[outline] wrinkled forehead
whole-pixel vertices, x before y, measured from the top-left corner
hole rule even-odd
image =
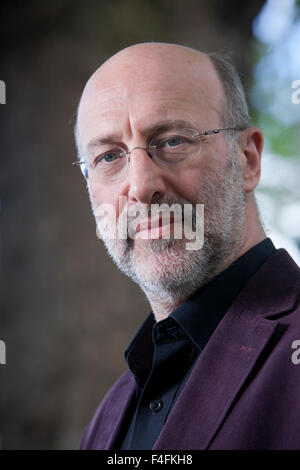
[[[222,85],[213,66],[208,57],[202,54],[200,58],[191,56],[183,57],[174,53],[172,57],[155,57],[151,61],[151,57],[135,57],[131,59],[108,62],[96,71],[87,84],[82,96],[78,113],[78,129],[81,139],[86,142],[90,138],[94,136],[95,132],[121,128],[130,120],[133,125],[145,125],[149,120],[162,119],[185,119],[194,115],[196,120],[203,116],[203,124],[208,125],[210,120],[215,122],[222,109],[224,102],[224,94]]]

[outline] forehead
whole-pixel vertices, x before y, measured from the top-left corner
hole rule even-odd
[[[90,140],[107,133],[119,133],[121,138],[132,135],[138,132],[147,133],[147,128],[153,127],[158,122],[179,119],[185,120],[196,126],[216,126],[223,99],[223,90],[216,73],[208,60],[201,64],[190,62],[181,67],[178,61],[167,65],[159,61],[146,61],[146,64],[139,64],[129,67],[123,64],[118,67],[110,67],[104,72],[94,76],[84,91],[78,113],[78,126],[81,142],[85,147]]]

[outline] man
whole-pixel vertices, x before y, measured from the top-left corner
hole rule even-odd
[[[102,65],[88,81],[80,101],[76,132],[80,166],[85,176],[99,236],[103,239],[109,254],[121,270],[141,287],[150,302],[151,311],[125,352],[128,368],[104,398],[79,445],[83,449],[300,449],[300,370],[292,356],[300,338],[300,311],[297,305],[300,283],[299,268],[284,249],[276,250],[261,225],[253,192],[259,181],[263,137],[259,128],[251,126],[244,94],[238,75],[228,62],[215,54],[208,55],[183,46],[161,43],[143,43],[121,50]],[[166,225],[154,210],[158,206],[174,206],[180,209]],[[175,237],[175,227],[186,219],[190,231],[179,230]],[[201,209],[204,205],[204,232],[201,244]],[[195,236],[198,247],[187,245],[192,231]]]

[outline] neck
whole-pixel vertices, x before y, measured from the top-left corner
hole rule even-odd
[[[181,297],[180,299],[176,298],[176,300],[171,298],[171,294],[168,298],[160,299],[162,298],[152,298],[150,294],[146,294],[150,303],[155,319],[157,322],[162,320],[168,317],[173,310],[183,303],[191,296],[193,292],[191,294]]]

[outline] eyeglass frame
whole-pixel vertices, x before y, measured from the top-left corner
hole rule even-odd
[[[194,129],[190,128],[190,130],[195,131],[195,135],[192,136],[194,137],[205,136],[219,133],[222,131],[234,130],[235,131],[243,131],[247,129],[247,127],[227,127],[225,128],[219,128],[211,130],[206,130],[202,132],[200,132]],[[124,153],[121,155],[127,157],[128,165],[130,161],[130,156],[133,151],[137,149],[145,150],[149,157],[150,158],[152,158],[150,151],[157,147],[156,145],[149,145],[148,147],[144,147],[138,146],[132,148],[131,150],[127,151],[124,150]],[[84,158],[80,160],[72,162],[72,166],[80,166],[83,164],[87,164],[87,162]],[[88,173],[87,176],[82,171],[84,178],[88,180]]]

